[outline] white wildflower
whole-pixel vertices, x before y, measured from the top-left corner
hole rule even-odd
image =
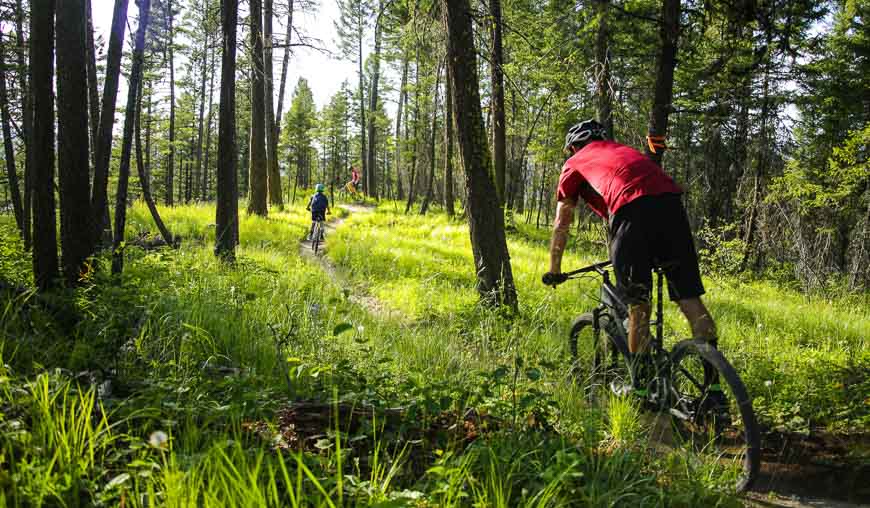
[[[168,436],[165,432],[161,431],[155,431],[151,433],[148,441],[150,446],[157,448],[166,448],[168,443]]]

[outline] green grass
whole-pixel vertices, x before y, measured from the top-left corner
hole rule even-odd
[[[617,399],[604,408],[591,407],[566,372],[565,336],[572,317],[594,305],[595,281],[585,279],[552,291],[538,282],[547,260],[545,231],[519,223],[509,239],[522,312],[511,319],[477,305],[467,226],[439,214],[403,216],[389,202],[370,213],[354,213],[326,239],[327,257],[338,266],[337,277],[298,252],[310,218],[299,203],[264,219],[242,214],[237,265],[226,266],[213,258],[214,208],[204,204],[160,210],[172,232],[183,237],[180,250],[127,248],[126,271],[121,279],[109,277],[105,258],[86,287],[49,296],[3,293],[0,309],[0,506],[60,505],[191,506],[665,506],[734,505],[724,471],[684,451],[650,452],[635,406]],[[870,409],[866,396],[870,322],[866,295],[831,302],[802,296],[767,283],[708,278],[709,304],[720,326],[723,348],[746,380],[764,423],[802,430],[819,424],[840,431],[867,432]],[[280,411],[300,399],[332,408],[344,403],[372,412],[357,428],[329,413],[304,451],[280,446]],[[9,221],[0,219],[0,279],[28,286],[30,264]],[[471,444],[446,436],[438,421],[470,411],[491,422]],[[567,268],[601,259],[600,242],[595,232],[585,232],[564,263]],[[153,230],[146,208],[138,203],[129,211],[128,238]],[[670,339],[684,335],[687,327],[669,305]],[[377,299],[385,313],[357,303],[359,292]],[[404,408],[400,423],[389,419],[384,408]],[[413,436],[422,428],[434,433],[422,440]],[[151,439],[164,432],[168,441]]]
[[[870,425],[870,401],[865,399],[868,377],[858,374],[858,385],[854,387],[856,372],[870,368],[870,295],[851,295],[835,301],[802,295],[763,281],[741,282],[732,278],[707,277],[705,299],[718,324],[721,348],[742,375],[751,393],[756,394],[758,410],[768,425],[802,431],[822,425],[838,431],[865,431]],[[395,212],[393,206],[383,206],[374,213],[349,217],[346,227],[338,232],[339,244],[328,255],[375,295],[410,320],[460,321],[475,304],[471,253],[467,227],[462,222],[451,222],[444,215],[406,216]],[[520,342],[527,352],[555,360],[562,358],[567,329],[573,317],[595,306],[595,281],[571,282],[554,291],[538,282],[548,265],[546,233],[521,223],[508,242],[522,309]],[[594,232],[585,231],[562,261],[566,269],[607,258]],[[689,336],[688,326],[674,304],[666,304],[667,343]]]

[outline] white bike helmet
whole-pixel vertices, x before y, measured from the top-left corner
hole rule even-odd
[[[563,151],[569,152],[570,146],[590,140],[601,140],[605,139],[606,131],[604,127],[595,120],[591,119],[582,122],[571,127],[566,135]]]

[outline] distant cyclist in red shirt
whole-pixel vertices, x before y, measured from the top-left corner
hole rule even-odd
[[[595,120],[587,120],[570,128],[566,136],[564,152],[571,157],[565,162],[560,176],[557,194],[557,208],[550,250],[550,270],[542,279],[545,284],[554,285],[566,280],[561,273],[561,262],[577,201],[581,197],[596,214],[610,221],[610,254],[618,287],[629,305],[629,348],[632,353],[645,353],[649,340],[650,294],[652,286],[652,269],[657,264],[664,267],[670,299],[676,301],[689,322],[694,336],[716,344],[715,324],[700,297],[704,292],[691,231],[681,199],[682,189],[654,162],[633,148],[605,139],[605,129]]]
[[[360,181],[360,174],[356,168],[357,167],[352,167],[351,170],[352,176],[351,181],[352,185],[356,188],[358,188]]]

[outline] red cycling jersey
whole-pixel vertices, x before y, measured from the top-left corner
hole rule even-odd
[[[615,213],[623,206],[641,196],[671,193],[682,194],[682,189],[657,164],[633,148],[611,141],[592,141],[566,161],[561,172],[557,193],[557,200],[583,198],[594,212],[605,218]]]

